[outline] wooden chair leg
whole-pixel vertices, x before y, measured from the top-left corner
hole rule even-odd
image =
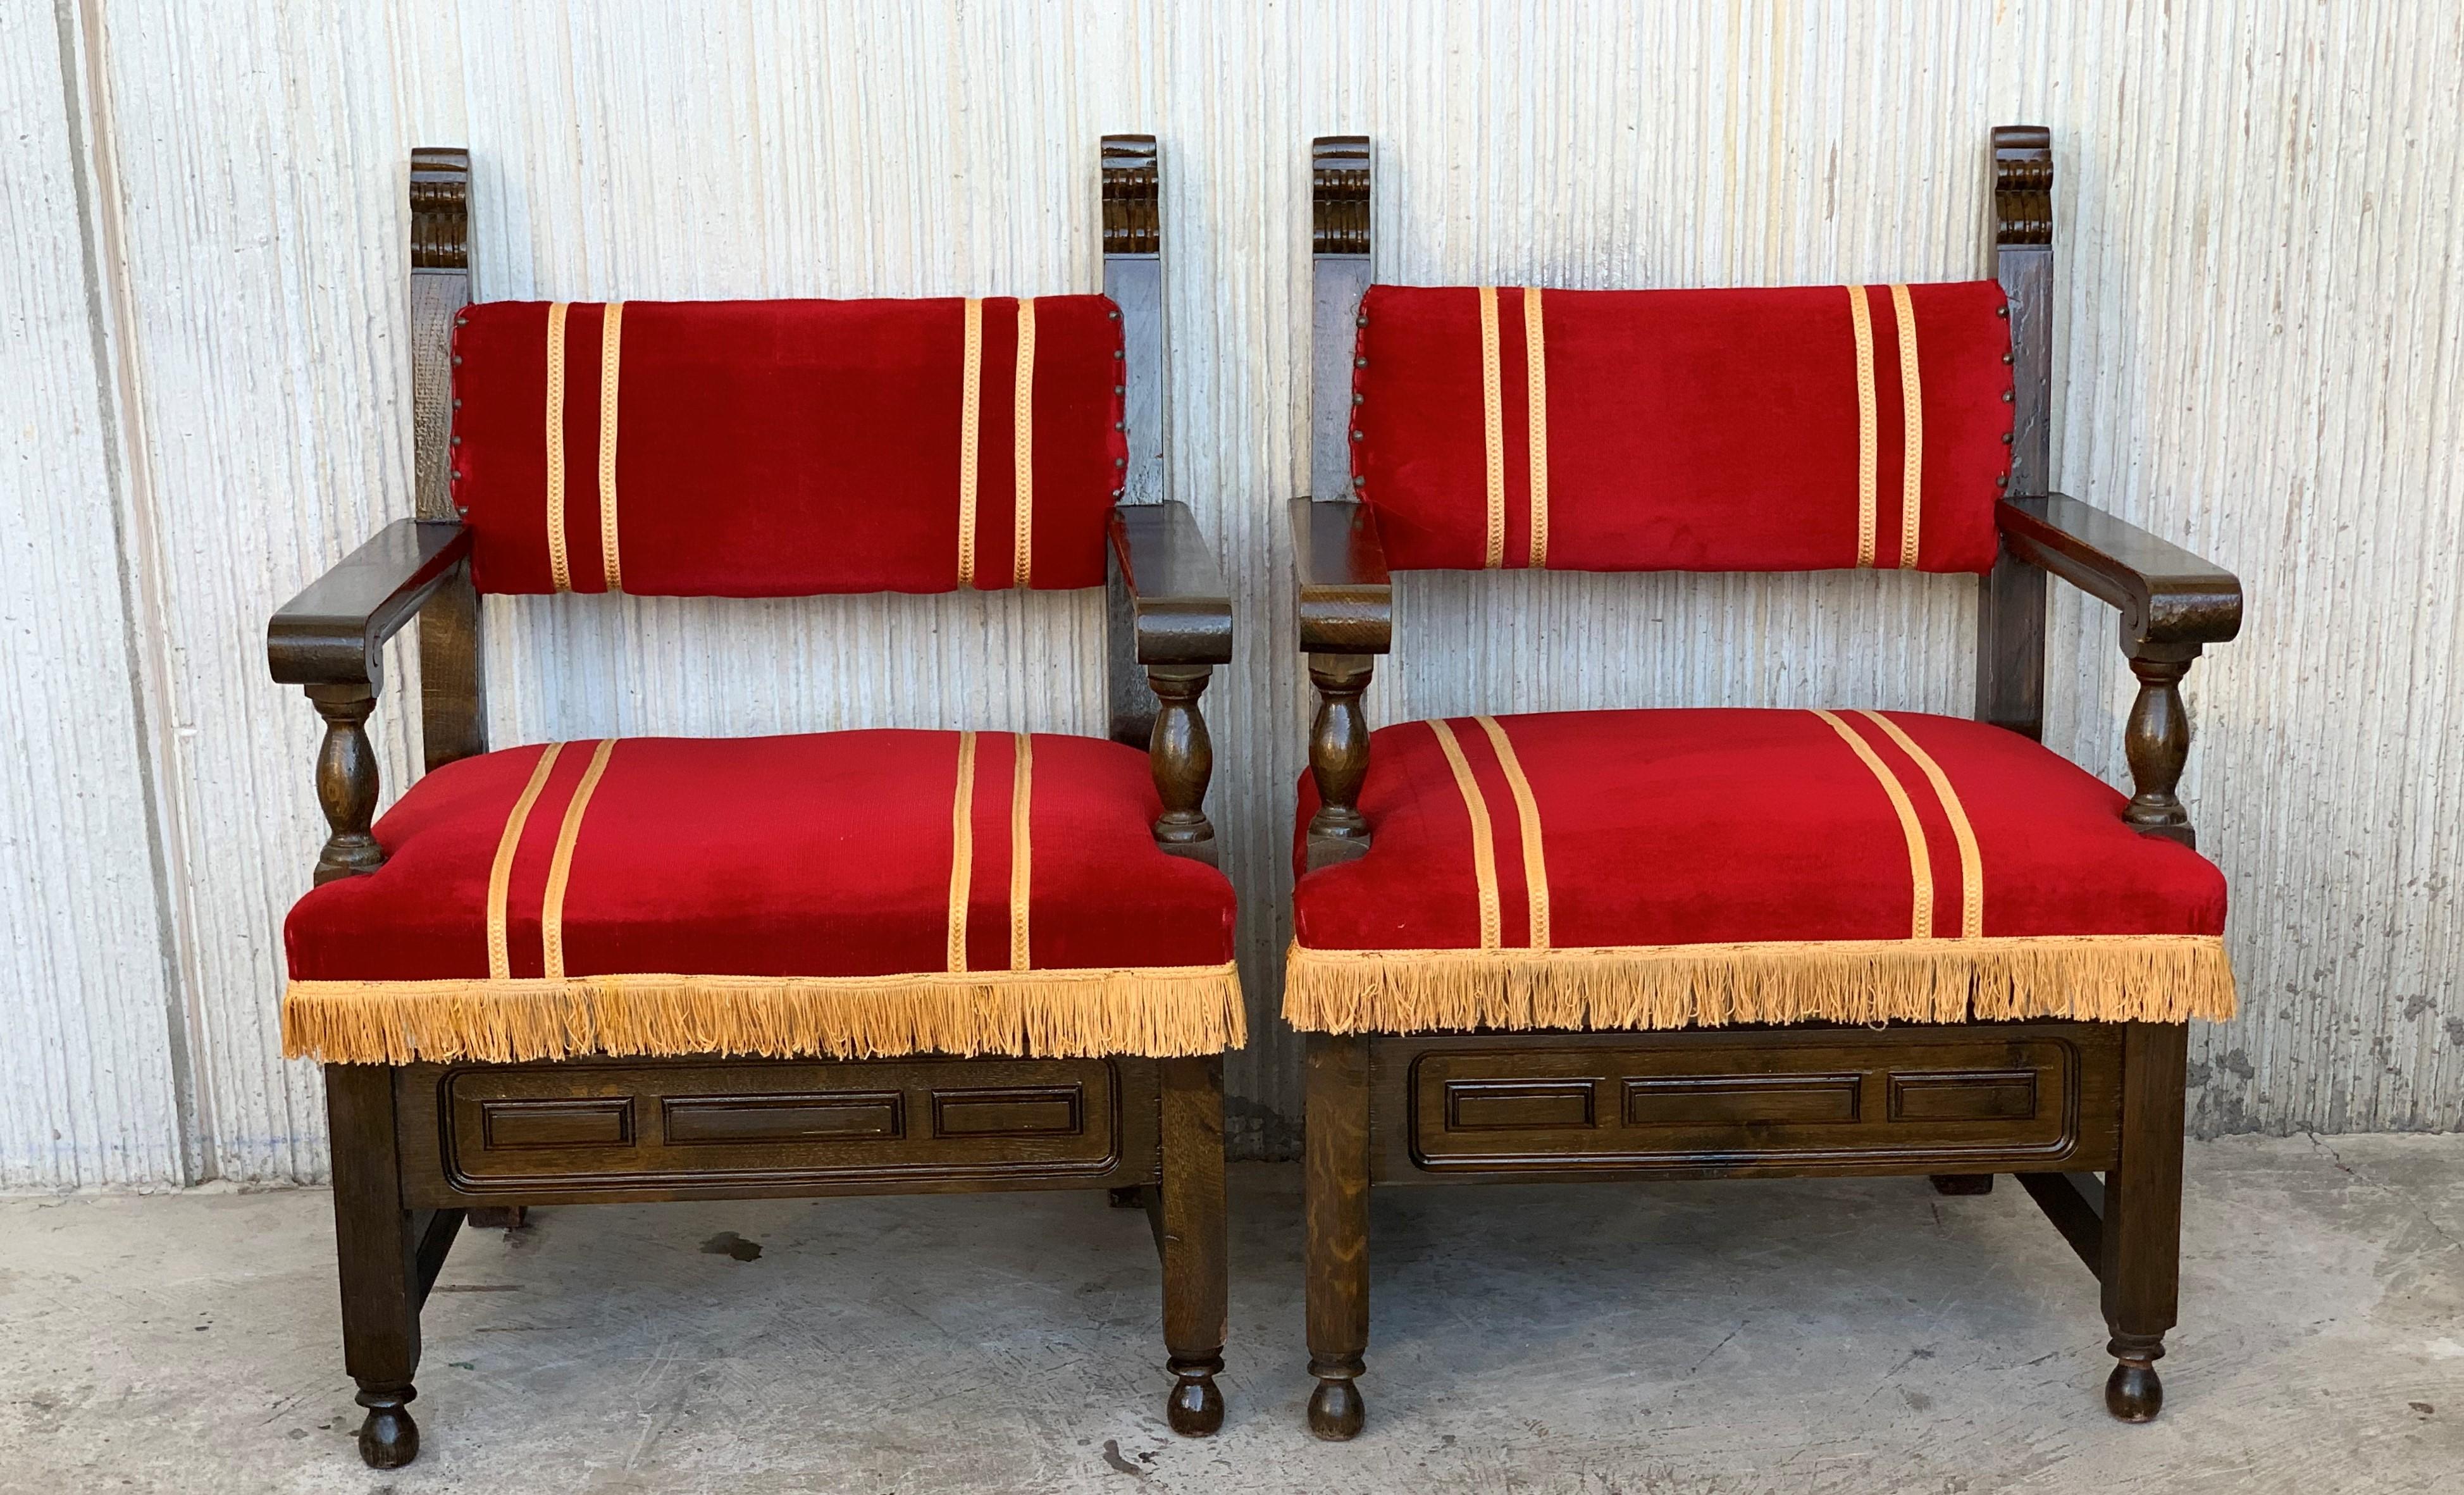
[[[1212,1055],[1161,1060],[1161,1171],[1159,1234],[1162,1263],[1164,1336],[1176,1383],[1167,1396],[1167,1420],[1175,1432],[1185,1437],[1209,1437],[1221,1427],[1225,1407],[1214,1376],[1222,1370],[1228,1315],[1226,1203],[1221,1056]]]
[[[1369,1170],[1368,1040],[1364,1037],[1311,1034],[1309,1041],[1305,1119],[1308,1344],[1310,1373],[1319,1380],[1307,1410],[1310,1431],[1322,1440],[1342,1440],[1357,1436],[1365,1421],[1365,1405],[1354,1381],[1363,1372],[1369,1323],[1368,1237]]]
[[[2106,1385],[2106,1405],[2114,1417],[2128,1421],[2146,1421],[2158,1416],[2164,1390],[2152,1364],[2165,1353],[2164,1335],[2176,1323],[2185,1110],[2186,1025],[2133,1022],[2124,1030],[2120,1165],[2105,1176],[2101,1242],[2102,1307],[2111,1335],[2108,1350],[2119,1361]]]
[[[416,1396],[413,1380],[420,1355],[418,1248],[412,1213],[403,1206],[391,1069],[385,1066],[331,1065],[325,1067],[346,1371],[359,1386],[356,1401],[368,1411],[357,1437],[362,1457],[369,1466],[387,1470],[408,1464],[418,1452],[418,1429],[406,1407]]]

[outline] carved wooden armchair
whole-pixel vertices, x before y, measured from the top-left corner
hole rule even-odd
[[[898,301],[470,304],[465,151],[419,150],[410,176],[417,518],[396,522],[276,612],[269,629],[274,678],[303,687],[326,723],[317,786],[333,833],[286,928],[285,1050],[326,1064],[346,1362],[367,1413],[359,1446],[373,1466],[409,1462],[421,1305],[468,1210],[539,1203],[1098,1187],[1149,1211],[1162,1263],[1171,1426],[1192,1436],[1217,1429],[1225,1308],[1221,1053],[1244,1040],[1228,886],[1202,806],[1212,760],[1198,698],[1231,648],[1226,588],[1188,510],[1163,496],[1164,331],[1157,165],[1151,136],[1103,142],[1104,296]],[[740,739],[638,738],[487,749],[480,678],[480,594],[574,592],[742,596],[1109,586],[1111,741],[1045,734],[863,731]],[[381,646],[417,613],[427,773],[372,826],[379,784],[363,725],[379,696]]]
[[[2189,745],[2177,683],[2203,647],[2236,633],[2241,597],[2233,577],[2114,517],[2047,490],[2051,370],[2051,149],[2042,128],[1995,131],[1996,279],[1960,284],[1625,293],[1372,286],[1367,140],[1316,143],[1313,500],[1295,503],[1300,637],[1320,698],[1304,794],[1286,1016],[1310,1034],[1306,1109],[1309,1425],[1331,1440],[1358,1432],[1368,1317],[1368,1194],[1373,1183],[1925,1174],[1946,1193],[1983,1193],[1994,1173],[2014,1173],[2102,1284],[2117,1418],[2154,1417],[2164,1333],[2175,1322],[2186,1020],[2232,1015],[2222,874],[2198,855],[2175,787]],[[1899,712],[1705,709],[1566,713],[1365,727],[1359,699],[1391,635],[1390,567],[1616,570],[1894,567],[1981,576],[1977,721]],[[2136,792],[2126,798],[2038,745],[2048,573],[2114,605],[2140,692],[2125,735]]]

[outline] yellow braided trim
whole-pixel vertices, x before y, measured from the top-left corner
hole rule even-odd
[[[1407,1033],[1485,1029],[1638,1030],[1815,1021],[1947,1022],[2042,1018],[2103,1022],[2225,1021],[2235,1013],[2235,985],[2222,938],[2209,935],[2041,935],[1962,939],[1780,941],[1656,946],[1520,949],[1318,950],[1294,944],[1287,950],[1284,1015],[1298,1029],[1337,1033]]]
[[[385,981],[293,980],[284,994],[282,1022],[285,1056],[353,1065],[468,1061],[508,1063],[591,1055],[668,1057],[707,1054],[855,1059],[923,1053],[1065,1058],[1202,1055],[1244,1046],[1246,1034],[1242,990],[1234,963],[1212,966],[902,974],[879,977],[791,978],[655,974],[590,975],[557,983],[540,978]]]

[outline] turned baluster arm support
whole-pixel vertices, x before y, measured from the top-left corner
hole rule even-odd
[[[1215,666],[1231,662],[1232,608],[1216,553],[1185,503],[1167,501],[1116,506],[1109,527],[1117,614],[1130,635],[1131,654],[1156,704],[1145,735],[1153,776],[1164,810],[1154,824],[1155,840],[1164,851],[1214,864],[1217,859],[1215,831],[1203,809],[1212,770],[1211,739],[1199,704]],[[1116,709],[1116,734],[1134,732],[1133,714]]]
[[[1356,802],[1369,768],[1370,741],[1361,697],[1372,682],[1375,656],[1389,651],[1392,633],[1391,580],[1374,514],[1358,502],[1298,499],[1289,507],[1294,539],[1299,637],[1319,699],[1309,741],[1310,769],[1320,802],[1306,833],[1306,864],[1310,870],[1364,855],[1370,846],[1371,829]]]
[[[2193,828],[2176,791],[2189,745],[2189,727],[2178,686],[2206,645],[2230,641],[2239,630],[2243,598],[2235,576],[2119,517],[2064,495],[2054,494],[2002,500],[1997,509],[2006,552],[2113,605],[2120,611],[2120,643],[2141,686],[2125,725],[2125,752],[2136,789],[2123,818],[2144,833],[2195,845]]]
[[[375,870],[385,858],[370,830],[379,792],[375,755],[364,729],[382,686],[382,647],[468,563],[469,535],[457,522],[404,519],[386,527],[276,611],[268,627],[268,660],[275,681],[302,687],[326,725],[317,762],[317,792],[332,831],[315,868],[317,883]]]

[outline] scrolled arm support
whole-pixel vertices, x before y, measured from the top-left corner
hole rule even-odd
[[[2135,788],[2122,818],[2143,833],[2194,846],[2194,829],[2177,793],[2191,736],[2179,686],[2206,645],[2230,641],[2238,632],[2244,601],[2235,576],[2127,521],[2066,495],[2056,494],[2002,500],[1997,511],[2006,552],[2115,605],[2120,613],[2120,644],[2141,687],[2125,722],[2124,747]]]

